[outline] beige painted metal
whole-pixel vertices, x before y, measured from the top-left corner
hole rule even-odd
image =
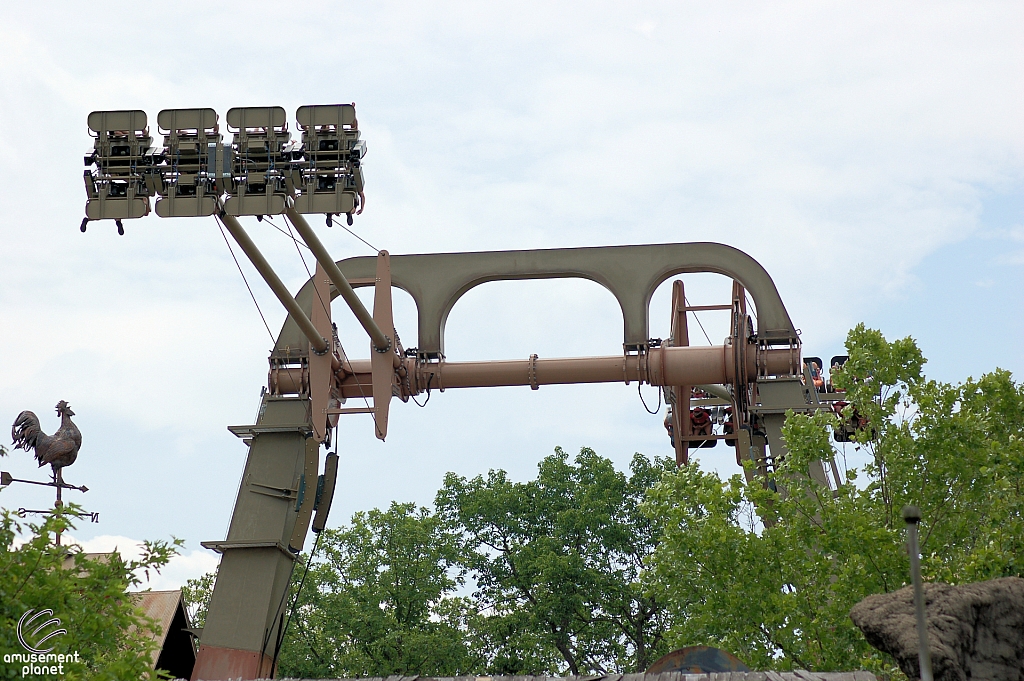
[[[326,435],[329,403],[332,384],[334,349],[330,299],[330,282],[322,267],[318,263],[314,275],[314,297],[312,303],[311,322],[319,336],[325,339],[331,339],[330,352],[313,352],[308,355],[309,377],[309,390],[313,438],[317,443],[324,442]]]
[[[329,276],[337,291],[346,302],[361,325],[370,337],[377,352],[387,352],[391,347],[391,342],[367,310],[338,266],[301,213],[289,206],[286,210],[286,216]]]
[[[86,215],[88,220],[141,218],[150,212],[149,195],[141,169],[146,166],[146,155],[152,144],[146,112],[139,110],[123,110],[119,111],[94,111],[88,115],[88,127],[95,136],[93,154],[98,167],[96,171],[85,170],[84,175],[87,196]]]
[[[315,353],[327,353],[329,346],[327,340],[321,335],[259,250],[235,217],[222,212],[220,219],[255,267],[289,313],[289,322],[294,323],[309,342]],[[308,282],[306,286],[312,286],[313,282]]]
[[[287,128],[287,116],[285,110],[281,107],[238,107],[230,109],[227,114],[227,122],[230,127],[242,131],[249,129],[257,130],[261,133],[266,134],[268,128],[282,130]]]
[[[113,131],[138,132],[148,130],[147,114],[141,110],[119,110],[117,111],[95,111],[90,113],[87,120],[89,129],[102,137]]]
[[[720,400],[722,400],[727,404],[731,404],[732,400],[732,397],[725,385],[717,384],[699,384],[694,387],[711,395]]]
[[[218,209],[218,199],[225,183],[223,163],[218,172],[217,159],[225,156],[216,112],[209,108],[169,109],[160,111],[157,118],[160,131],[163,135],[163,153],[168,166],[158,173],[157,166],[151,166],[145,177],[151,192],[159,196],[154,211],[161,217],[190,217],[214,215]]]
[[[693,386],[680,384],[670,387],[672,398],[672,420],[674,447],[677,465],[687,464],[689,456],[689,438],[692,434],[690,399]],[[671,345],[677,347],[689,346],[686,303],[683,281],[673,281],[671,303]]]
[[[391,255],[392,284],[408,292],[416,302],[418,318],[418,350],[423,356],[436,357],[443,354],[444,325],[450,311],[461,296],[474,287],[486,282],[504,280],[558,278],[585,278],[601,284],[616,297],[623,315],[625,346],[632,348],[644,347],[649,337],[649,302],[657,286],[671,276],[689,272],[711,272],[725,275],[741,282],[754,300],[758,313],[758,342],[769,345],[800,345],[796,331],[771,278],[759,263],[738,249],[718,243],[688,243],[606,247],[410,255]],[[348,280],[374,280],[376,257],[355,257],[338,262],[338,267]],[[296,343],[299,330],[287,322],[278,341],[278,347]]]
[[[788,452],[782,433],[786,413],[790,410],[804,412],[826,408],[819,398],[810,380],[803,381],[796,375],[759,378],[757,385],[759,403],[750,407],[750,411],[760,419],[764,426],[773,458],[778,461],[785,457]],[[809,473],[813,480],[829,488],[823,461],[812,461],[809,465]],[[779,351],[784,355],[786,351]]]
[[[226,115],[229,130],[233,133],[232,145],[234,149],[232,174],[235,179],[227,189],[228,196],[223,209],[232,216],[253,215],[276,215],[284,212],[287,195],[287,177],[285,172],[290,156],[285,150],[291,139],[288,129],[285,110],[280,107],[237,107],[229,110]]]
[[[365,153],[365,143],[361,141],[354,104],[300,106],[296,111],[296,120],[302,131],[302,143],[307,166],[292,181],[293,187],[301,188],[301,192],[293,196],[295,202],[289,205],[298,212],[333,215],[360,213],[364,204],[364,183],[360,159]]]
[[[308,497],[316,492],[311,453],[318,449],[315,434],[325,417],[364,411],[363,406],[329,406],[321,414],[318,381],[329,361],[335,382],[333,397],[372,397],[378,435],[386,434],[387,403],[396,390],[402,397],[429,389],[503,385],[539,386],[560,383],[640,381],[661,385],[729,384],[742,380],[768,384],[770,375],[790,378],[799,364],[799,341],[770,277],[748,255],[719,244],[674,244],[627,247],[423,255],[356,258],[337,263],[338,278],[327,264],[292,299],[235,219],[225,215],[225,223],[290,313],[271,355],[270,392],[264,396],[257,423],[230,429],[251,444],[227,539],[204,544],[224,553],[201,642],[214,653],[198,662],[230,654],[272,656],[281,621],[280,612],[295,554],[308,527]],[[443,357],[443,326],[452,306],[464,292],[486,280],[581,277],[599,282],[613,293],[623,311],[626,352],[622,356],[560,359],[535,358],[502,362],[448,362]],[[743,335],[724,345],[708,347],[648,347],[647,307],[655,287],[668,276],[690,271],[717,271],[745,282],[757,304],[760,324],[756,344]],[[341,295],[346,284],[375,286],[374,321],[389,350],[374,342],[369,359],[352,361],[334,356],[324,328],[316,308],[324,294],[323,274],[335,284],[329,296]],[[418,306],[420,347],[415,356],[399,356],[391,314],[390,285],[408,290]],[[779,385],[769,410],[779,408],[796,396]],[[325,353],[327,360],[315,366],[317,352]]]
[[[192,109],[166,109],[159,112],[157,118],[159,127],[164,134],[173,134],[177,131],[195,129],[201,135],[204,130],[217,128],[219,118],[214,109],[210,108],[194,108]]]
[[[326,125],[333,126],[339,129],[355,126],[357,122],[354,104],[341,104],[339,105],[308,105],[299,107],[296,111],[296,120],[301,127],[305,128],[311,126],[322,126]]]
[[[371,377],[374,407],[374,420],[377,439],[385,440],[387,432],[389,407],[393,392],[392,388],[395,374],[395,366],[393,353],[387,351],[381,352],[376,344],[371,341]],[[393,319],[389,254],[385,250],[378,253],[374,301],[374,325],[392,335],[385,337],[388,349],[393,346],[392,340],[395,335]]]

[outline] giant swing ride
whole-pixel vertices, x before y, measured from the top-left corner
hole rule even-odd
[[[474,387],[637,382],[661,387],[669,404],[666,422],[679,466],[687,463],[689,449],[724,441],[736,450],[737,464],[750,459],[767,481],[786,449],[780,434],[786,411],[809,412],[839,401],[843,395],[825,391],[817,358],[801,361],[800,339],[769,274],[748,254],[716,242],[538,250],[392,255],[334,260],[305,219],[308,213],[351,219],[364,204],[362,164],[367,147],[360,137],[354,104],[301,106],[295,116],[301,139],[292,139],[282,107],[232,108],[225,117],[231,142],[224,141],[213,109],[169,109],[157,114],[163,145],[154,145],[145,111],[96,111],[87,119],[94,146],[85,159],[86,214],[81,231],[92,221],[113,219],[123,235],[123,220],[149,215],[153,197],[158,217],[214,217],[227,229],[289,313],[270,356],[268,382],[255,424],[229,428],[248,445],[248,456],[226,539],[202,543],[222,556],[192,679],[273,677],[284,628],[283,604],[293,567],[311,524],[315,533],[324,529],[337,477],[338,455],[327,454],[321,471],[320,452],[343,414],[371,413],[377,438],[385,438],[392,397],[404,402],[425,391]],[[455,302],[470,289],[489,280],[587,278],[607,288],[618,301],[624,320],[623,353],[618,356],[467,362],[448,361],[444,353],[444,325]],[[317,259],[316,273],[293,297],[241,225],[239,218],[284,215]],[[657,286],[675,274],[714,272],[733,279],[731,300],[711,306],[688,306],[681,281],[673,281],[670,339],[648,338],[649,303]],[[330,301],[341,296],[370,338],[369,359],[347,358],[332,326]],[[687,314],[704,310],[729,311],[730,336],[718,346],[689,346]],[[417,304],[418,346],[404,349],[392,322],[391,286],[406,290]],[[809,474],[824,486],[839,479],[834,462],[814,462]],[[353,288],[374,287],[373,313],[364,307]],[[344,406],[348,398],[371,398],[372,406]],[[756,329],[747,310],[748,292],[757,310]]]

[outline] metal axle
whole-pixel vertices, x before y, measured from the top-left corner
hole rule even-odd
[[[659,386],[736,383],[735,364],[732,345],[651,348],[646,353],[617,356],[540,359],[464,362],[433,361],[425,362],[412,358],[396,358],[409,380],[399,382],[403,398],[433,389],[569,384],[629,382],[637,381]],[[373,395],[371,360],[351,360],[343,363],[336,373],[341,394],[347,398],[369,397]],[[282,395],[300,394],[303,390],[303,370],[298,367],[276,367],[271,370],[270,381],[272,393]],[[784,373],[791,361],[788,349],[761,350],[764,366],[770,374]],[[756,356],[752,349],[746,356],[747,367],[743,367],[748,376],[754,376],[757,368]]]

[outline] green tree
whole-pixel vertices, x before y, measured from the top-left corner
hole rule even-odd
[[[189,614],[189,618],[194,628],[199,629],[204,628],[209,602],[219,569],[219,567],[197,578],[188,579],[182,589],[182,597]]]
[[[465,602],[455,594],[462,581],[457,537],[426,509],[410,504],[393,503],[387,511],[374,510],[355,514],[350,525],[336,530],[324,530],[298,599],[281,653],[279,669],[281,674],[316,678],[402,675],[453,676],[472,672],[477,665],[465,641]],[[297,588],[310,557],[304,555],[293,576],[293,591]]]
[[[649,581],[654,593],[668,605],[673,622],[666,636],[673,646],[708,643],[734,652],[754,668],[801,668],[824,671],[865,667],[898,674],[893,664],[870,647],[848,619],[849,608],[868,594],[896,590],[907,583],[909,574],[900,509],[907,503],[921,507],[923,570],[926,579],[954,583],[1022,574],[1021,551],[1024,546],[1024,389],[1001,369],[955,386],[926,379],[922,374],[923,357],[911,338],[888,343],[880,333],[860,325],[846,339],[850,360],[836,382],[848,391],[851,408],[869,420],[856,445],[867,458],[861,479],[852,468],[834,493],[817,485],[805,475],[809,461],[830,459],[837,451],[828,434],[837,421],[832,415],[789,415],[783,432],[790,453],[775,473],[783,494],[774,493],[758,480],[747,483],[737,474],[725,481],[693,464],[667,476],[652,491],[645,511],[666,524],[663,538],[650,563]]]
[[[90,559],[77,547],[57,547],[52,542],[53,533],[74,528],[67,516],[80,509],[70,504],[64,514],[48,516],[39,524],[21,523],[6,509],[0,516],[0,637],[0,653],[6,655],[26,653],[17,638],[17,622],[27,610],[51,609],[68,633],[50,640],[56,654],[78,654],[77,661],[64,662],[64,679],[76,680],[116,681],[151,677],[151,655],[158,646],[150,634],[158,632],[157,623],[146,618],[126,590],[142,586],[137,571],[159,571],[176,551],[179,540],[146,542],[141,559],[124,561],[116,553],[102,559]],[[0,665],[0,678],[22,678],[21,664],[13,662]],[[28,536],[22,544],[16,541],[22,533]]]
[[[647,517],[639,510],[646,491],[675,465],[666,459],[653,462],[638,454],[633,459],[629,476],[615,470],[611,462],[584,447],[572,463],[561,447],[540,463],[537,480],[515,484],[500,470],[469,480],[449,473],[436,499],[437,513],[464,535],[467,564],[476,582],[476,614],[471,623],[474,646],[485,659],[489,673],[518,674],[567,672],[574,674],[641,671],[666,650],[663,634],[667,623],[662,602],[644,591],[639,578],[645,561],[656,547],[661,525],[657,516]]]

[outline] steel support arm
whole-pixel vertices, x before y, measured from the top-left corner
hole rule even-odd
[[[309,341],[311,346],[317,354],[323,354],[328,350],[329,344],[317,331],[313,324],[265,258],[239,222],[235,217],[222,212],[219,217],[225,226],[294,320],[299,328]]]
[[[391,341],[379,327],[358,297],[348,281],[304,217],[289,205],[286,209],[286,215],[323,268],[339,293],[344,299],[364,329],[370,337],[376,352],[387,352],[391,347]]]

